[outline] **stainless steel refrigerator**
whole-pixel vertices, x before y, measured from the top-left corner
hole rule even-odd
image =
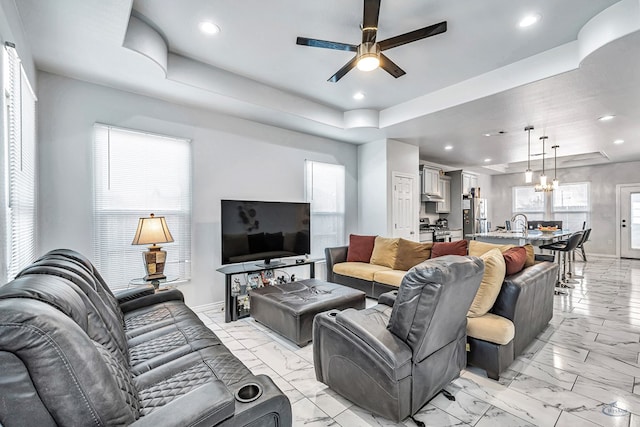
[[[487,199],[481,198],[475,198],[469,195],[470,196],[463,196],[462,204],[463,212],[463,234],[465,237],[469,234],[480,233],[489,231],[488,212],[488,204]]]

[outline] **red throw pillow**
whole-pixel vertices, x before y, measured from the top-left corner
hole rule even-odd
[[[370,261],[374,246],[376,236],[366,236],[350,234],[349,239],[349,244],[347,254],[347,262],[362,262],[369,263]]]
[[[467,240],[459,240],[461,241],[449,242],[438,242],[434,243],[431,252],[431,258],[434,258],[446,255],[456,255],[467,256],[467,248],[468,244]]]
[[[504,258],[506,265],[506,275],[515,274],[523,269],[527,258],[527,252],[524,247],[520,246],[521,247],[514,247],[509,249],[502,254]]]

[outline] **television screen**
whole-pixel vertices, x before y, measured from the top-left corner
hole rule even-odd
[[[240,263],[250,261],[263,260],[268,265],[271,259],[308,254],[310,250],[310,203],[253,201],[229,200],[221,200],[221,209],[222,264]]]

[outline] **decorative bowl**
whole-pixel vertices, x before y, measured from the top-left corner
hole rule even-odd
[[[542,232],[544,234],[552,234],[557,231],[558,231],[558,227],[539,227],[538,230]]]

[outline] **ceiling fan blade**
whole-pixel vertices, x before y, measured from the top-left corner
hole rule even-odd
[[[420,29],[384,40],[378,43],[381,51],[387,50],[401,45],[426,38],[443,33],[447,31],[447,22],[444,21],[439,23]]]
[[[332,76],[328,79],[328,82],[333,82],[333,83],[337,82],[352,69],[356,66],[357,60],[357,56],[354,57],[354,58],[347,63],[339,70]]]
[[[299,45],[337,50],[356,52],[357,50],[357,45],[354,45],[336,42],[305,38],[303,37],[297,37],[296,43]]]
[[[380,56],[380,67],[396,78],[399,78],[407,73],[403,70],[392,61],[388,57],[381,53]]]
[[[363,22],[362,25],[363,28],[362,33],[362,42],[365,43],[369,42],[374,43],[376,39],[380,7],[381,0],[364,0]]]

